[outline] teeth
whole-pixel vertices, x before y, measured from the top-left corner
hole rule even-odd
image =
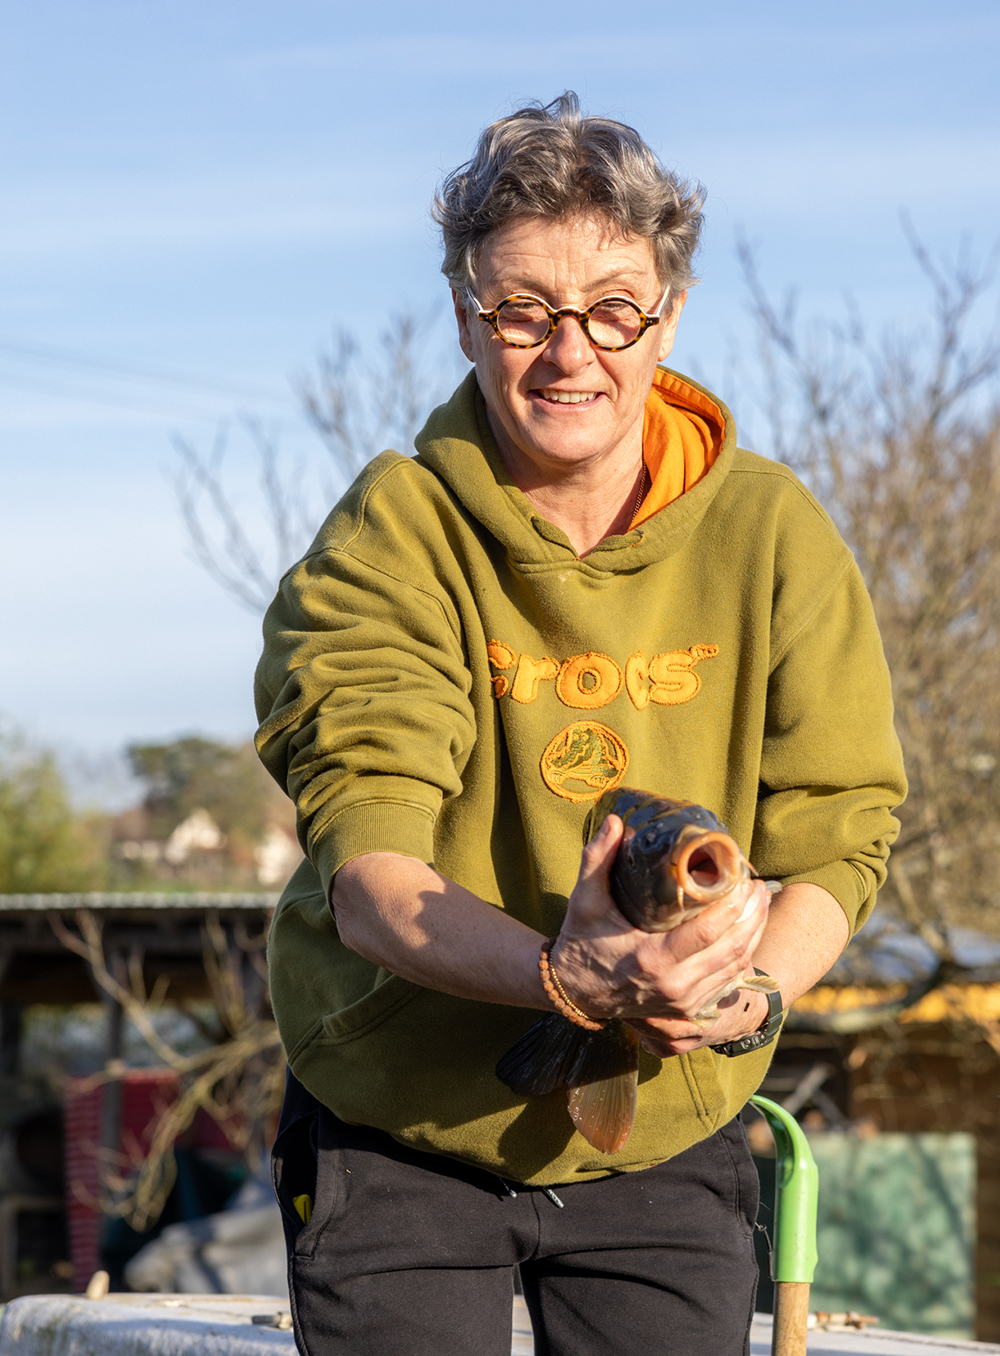
[[[557,403],[574,404],[584,403],[596,400],[596,392],[578,392],[559,390],[544,390],[540,392],[544,399]]]

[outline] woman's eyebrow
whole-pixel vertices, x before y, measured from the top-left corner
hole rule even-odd
[[[591,285],[589,290],[601,290],[609,288],[613,291],[616,285],[620,288],[632,288],[645,282],[645,276],[638,271],[628,270],[617,270],[594,281]]]
[[[634,291],[641,288],[647,279],[639,271],[627,270],[616,270],[590,282],[584,290],[590,292],[600,292],[603,296],[618,290]],[[530,275],[519,275],[516,282],[511,278],[503,279],[499,285],[500,290],[504,290],[507,295],[521,291],[543,296],[548,286],[532,279]]]

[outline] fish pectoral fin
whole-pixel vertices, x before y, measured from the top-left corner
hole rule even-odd
[[[570,1073],[579,1062],[584,1049],[597,1033],[592,1033],[572,1023],[557,1013],[550,1013],[539,1019],[510,1047],[497,1063],[495,1070],[497,1078],[517,1094],[538,1096],[550,1093],[560,1087],[568,1086]]]
[[[767,975],[748,974],[742,977],[736,987],[749,990],[765,993],[777,992],[780,987],[779,982],[772,977]]]
[[[623,1023],[613,1020],[582,1053],[570,1075],[570,1085],[567,1102],[570,1114],[579,1133],[598,1151],[607,1154],[617,1153],[628,1140],[635,1117],[638,1076],[638,1043],[634,1032]]]
[[[751,990],[764,993],[778,992],[780,986],[777,980],[765,975],[758,976],[752,972],[748,972],[733,980],[721,991],[717,994],[712,1002],[702,1007],[690,1020],[699,1026],[706,1026],[721,1015],[718,1005],[719,1000],[738,990]]]

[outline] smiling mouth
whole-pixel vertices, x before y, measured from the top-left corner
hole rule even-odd
[[[554,389],[542,389],[535,392],[539,398],[549,403],[568,405],[593,404],[599,397],[599,392],[570,391]]]

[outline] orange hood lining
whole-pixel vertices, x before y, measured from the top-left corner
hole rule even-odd
[[[646,403],[643,430],[643,457],[652,482],[632,525],[637,526],[683,495],[702,479],[717,459],[725,433],[725,419],[719,406],[708,396],[673,374],[658,368]]]

